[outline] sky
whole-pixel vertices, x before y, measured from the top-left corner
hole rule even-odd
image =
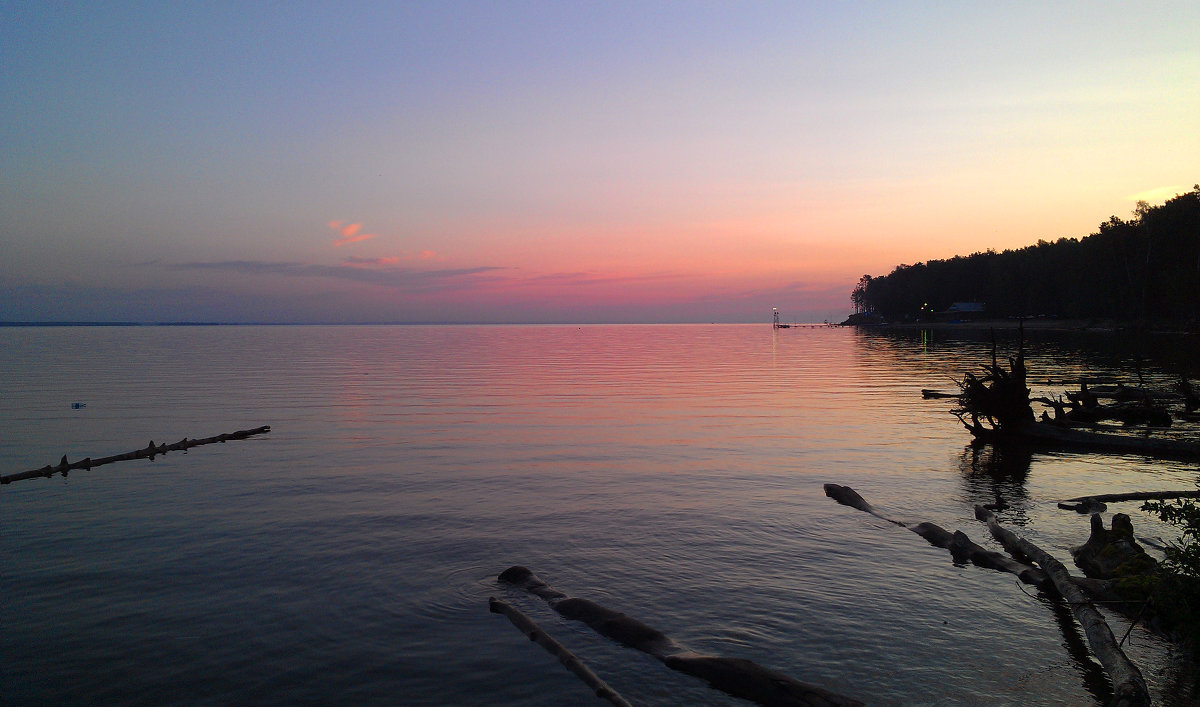
[[[786,321],[838,320],[850,312],[850,291],[863,274],[884,275],[897,265],[1090,234],[1112,214],[1128,218],[1139,198],[1158,204],[1200,181],[1200,3],[1194,2],[267,2],[0,2],[0,321],[449,322],[766,322],[776,306]]]

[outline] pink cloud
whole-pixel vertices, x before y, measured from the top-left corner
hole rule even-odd
[[[359,242],[377,237],[377,234],[367,233],[361,233],[363,234],[351,235],[347,235],[339,238],[335,238],[333,242],[334,246],[340,246],[352,243]]]
[[[377,237],[377,234],[367,233],[360,233],[363,223],[346,223],[340,219],[327,222],[327,226],[336,234],[333,243],[336,247],[362,241]]]

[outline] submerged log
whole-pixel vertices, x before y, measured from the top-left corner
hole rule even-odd
[[[12,482],[42,476],[49,477],[56,473],[66,474],[70,470],[91,468],[121,461],[148,458],[152,460],[157,455],[173,451],[186,450],[192,447],[213,443],[245,439],[251,436],[266,433],[272,429],[268,424],[260,427],[222,434],[202,439],[190,439],[186,437],[175,443],[157,445],[151,440],[147,447],[120,454],[93,459],[89,457],[69,464],[64,454],[58,466],[52,467],[48,465],[42,468],[8,475],[0,476],[0,484],[6,485]]]
[[[734,696],[754,701],[763,705],[836,707],[863,704],[855,700],[770,670],[748,660],[699,654],[686,648],[661,632],[633,618],[584,599],[570,597],[547,584],[525,567],[513,566],[499,575],[499,580],[518,587],[547,601],[554,610],[566,618],[581,621],[603,635],[624,645],[647,653],[671,668],[706,680],[714,687]]]
[[[513,625],[531,640],[542,646],[571,672],[581,679],[597,696],[619,707],[633,707],[623,697],[609,686],[571,652],[546,633],[526,615],[514,607],[493,597],[489,597],[489,610],[493,613],[498,613],[507,617]]]
[[[949,550],[956,563],[970,563],[983,568],[1012,573],[1025,583],[1040,587],[1047,586],[1049,578],[1039,569],[978,545],[960,531],[950,532],[933,523],[924,522],[911,525],[888,517],[877,510],[850,487],[827,483],[824,487],[826,495],[839,503],[864,511],[893,524],[909,529],[936,547]]]
[[[1113,705],[1149,705],[1149,694],[1141,673],[1121,650],[1105,620],[1072,578],[1066,568],[1060,562],[1037,546],[1000,525],[991,511],[977,505],[975,509],[976,517],[986,523],[994,536],[1004,545],[1037,562],[1050,578],[1056,590],[1067,602],[1083,629],[1092,652],[1103,666],[1113,682],[1114,697]]]

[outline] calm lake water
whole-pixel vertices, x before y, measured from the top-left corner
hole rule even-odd
[[[897,518],[931,521],[994,547],[971,506],[1003,496],[1011,506],[1000,517],[1063,559],[1087,537],[1087,519],[1055,508],[1058,499],[1092,493],[1189,487],[1200,477],[1197,464],[1069,454],[1000,455],[972,448],[945,400],[921,400],[921,388],[955,389],[952,380],[986,361],[986,341],[825,328],[772,331],[768,325],[665,326],[220,327],[0,328],[0,473],[11,473],[58,462],[270,424],[268,435],[4,486],[0,493],[3,561],[0,610],[3,701],[14,704],[303,704],[599,705],[583,685],[486,605],[493,595],[520,607],[635,705],[745,704],[559,616],[538,599],[495,582],[509,565],[525,564],[560,590],[629,613],[697,651],[751,659],[786,674],[876,704],[1095,704],[1109,697],[1103,672],[1079,650],[1083,640],[1066,612],[1006,574],[960,565],[918,536],[825,498],[822,483],[848,484]],[[1034,339],[1031,380],[1132,370],[1128,340],[1080,340]],[[1136,627],[1127,648],[1160,701],[1177,691],[1171,645]],[[1130,504],[1120,504],[1142,535],[1169,534]],[[1173,359],[1142,365],[1149,380],[1169,380]],[[1129,623],[1109,616],[1118,637]]]

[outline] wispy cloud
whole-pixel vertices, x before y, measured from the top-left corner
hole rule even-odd
[[[674,281],[685,278],[681,274],[662,272],[630,275],[600,274],[592,272],[561,272],[536,275],[522,279],[523,284],[535,286],[578,287],[601,286],[620,284],[626,285],[658,283]]]
[[[396,256],[392,256],[371,258],[366,258],[354,256],[346,257],[342,262],[342,266],[353,267],[375,267],[392,266],[396,265],[400,262],[400,258]]]
[[[460,288],[485,282],[492,279],[480,276],[507,269],[499,266],[481,266],[469,268],[426,270],[393,267],[385,262],[377,262],[371,267],[372,261],[385,259],[358,259],[358,268],[347,262],[341,265],[324,265],[294,262],[251,261],[245,260],[177,263],[168,267],[181,270],[206,270],[235,272],[253,275],[277,275],[291,277],[305,277],[328,278],[386,287],[406,292],[425,292]]]
[[[340,246],[358,242],[374,238],[379,234],[364,233],[355,235],[334,239],[333,244],[336,246]]]
[[[341,261],[342,266],[361,267],[394,266],[404,263],[425,263],[433,261],[445,261],[446,257],[432,250],[423,250],[414,252],[401,252],[395,255],[372,257],[348,256]]]
[[[333,245],[340,246],[363,241],[369,239],[376,238],[378,234],[362,232],[363,223],[346,223],[340,220],[328,221],[327,225],[334,233]]]

